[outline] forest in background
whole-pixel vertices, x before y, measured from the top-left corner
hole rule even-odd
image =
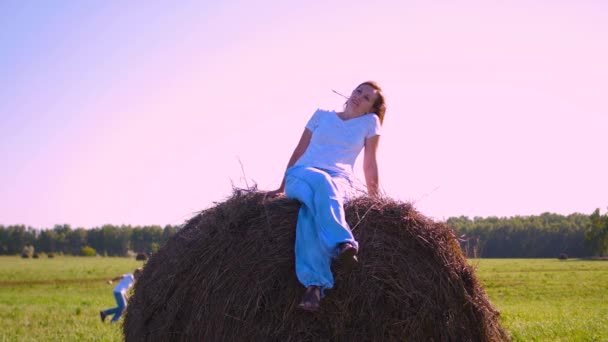
[[[587,215],[578,213],[565,216],[551,213],[546,213],[536,216],[492,217],[476,217],[472,219],[464,216],[449,218],[446,223],[452,227],[460,237],[462,248],[469,257],[498,258],[539,258],[568,257],[579,257],[604,256],[608,251],[608,214],[601,215],[598,208],[591,215]]]
[[[470,257],[495,258],[529,258],[580,257],[603,256],[608,255],[608,214],[601,215],[598,208],[590,215],[577,213],[566,216],[547,212],[537,216],[493,217],[479,217],[469,218],[465,216],[449,218],[446,222],[455,232],[459,238],[463,251]],[[88,229],[82,228],[72,228],[68,223],[48,229],[38,229],[23,225],[0,226],[0,255],[22,255],[27,258],[38,253],[76,255],[127,256],[134,253],[154,253],[179,230],[181,226],[157,226],[105,225]]]
[[[80,228],[73,229],[68,223],[61,225],[56,225],[51,229],[37,229],[22,225],[0,226],[0,255],[10,255],[21,254],[25,256],[32,256],[37,253],[75,255],[127,256],[131,253],[154,253],[175,234],[180,227],[168,225],[164,227],[156,225],[147,226],[113,225],[108,224],[90,229]]]

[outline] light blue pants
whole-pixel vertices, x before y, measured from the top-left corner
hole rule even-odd
[[[295,249],[296,273],[299,280],[305,287],[313,285],[321,286],[322,290],[334,287],[334,281],[330,266],[332,259],[337,256],[337,245],[344,242],[349,242],[358,249],[358,245],[345,219],[345,214],[343,205],[350,188],[350,181],[343,175],[311,167],[293,166],[286,171],[286,177],[285,192],[287,197],[296,199],[302,203],[297,219]]]
[[[103,311],[104,315],[108,315],[112,314],[114,315],[111,321],[111,322],[115,322],[119,320],[127,305],[127,301],[126,298],[125,293],[117,291],[113,292],[116,301],[117,303],[117,307],[116,307],[109,309]]]

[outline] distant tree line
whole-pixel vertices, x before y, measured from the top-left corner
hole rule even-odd
[[[597,208],[591,215],[573,214],[566,216],[548,213],[537,216],[493,217],[475,217],[471,219],[465,216],[448,218],[447,224],[453,228],[460,238],[462,248],[469,257],[500,258],[552,258],[564,254],[569,257],[608,256],[608,214],[602,215]],[[0,255],[13,255],[21,253],[25,250],[48,253],[60,253],[74,255],[84,255],[93,253],[110,256],[125,256],[130,252],[147,254],[155,252],[178,231],[179,226],[137,226],[123,225],[119,226],[107,225],[90,229],[79,228],[73,229],[68,224],[58,225],[51,229],[36,229],[22,225],[0,226]]]
[[[468,256],[472,256],[488,258],[548,258],[557,257],[561,254],[573,257],[604,256],[608,251],[608,214],[602,216],[597,208],[592,215],[574,214],[566,216],[548,213],[537,216],[491,217],[484,218],[476,217],[472,219],[464,216],[450,218],[446,221],[461,237],[461,245]]]
[[[156,225],[149,226],[107,225],[90,229],[80,228],[73,229],[67,224],[62,225],[56,225],[51,229],[36,229],[22,225],[0,226],[0,255],[12,255],[19,254],[31,247],[37,252],[76,255],[90,254],[92,249],[95,254],[106,256],[127,256],[129,252],[150,254],[157,251],[169,238],[175,234],[179,227],[168,225],[163,227]]]

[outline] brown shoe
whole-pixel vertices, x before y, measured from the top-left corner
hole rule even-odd
[[[312,285],[307,287],[305,292],[301,301],[297,306],[297,308],[301,309],[306,311],[313,312],[318,310],[320,306],[321,292],[320,286]]]
[[[343,267],[347,269],[351,268],[358,263],[357,253],[357,249],[349,242],[345,242],[338,245],[338,251],[337,262]]]

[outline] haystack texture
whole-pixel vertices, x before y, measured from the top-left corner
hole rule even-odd
[[[288,199],[264,200],[263,192],[235,190],[231,198],[195,216],[157,253],[150,257],[130,299],[123,327],[126,341],[498,341],[509,340],[509,336],[500,326],[498,312],[494,309],[463,254],[452,230],[444,224],[434,222],[413,209],[411,205],[387,199],[378,200],[362,197],[352,200],[345,205],[347,219],[360,246],[358,266],[351,270],[334,270],[336,285],[321,302],[321,309],[313,314],[296,309],[304,290],[295,277],[294,260],[295,228],[299,203]]]

